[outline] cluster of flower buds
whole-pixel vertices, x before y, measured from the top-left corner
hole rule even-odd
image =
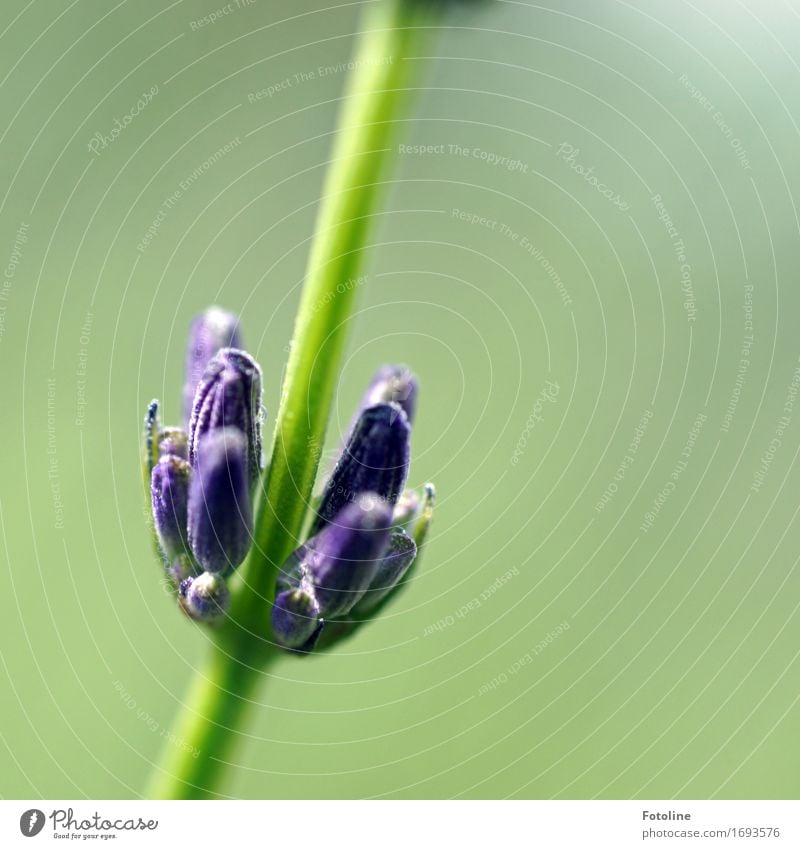
[[[237,317],[214,306],[193,321],[187,352],[183,427],[161,427],[157,400],[150,404],[145,422],[145,471],[149,478],[153,521],[168,574],[178,588],[179,604],[192,619],[209,622],[219,618],[226,609],[229,595],[224,577],[244,560],[252,540],[252,496],[261,469],[261,370],[253,358],[242,349]]]
[[[411,428],[419,389],[414,375],[405,366],[384,366],[376,373],[361,402],[337,462],[323,490],[311,524],[309,539],[292,554],[278,576],[276,597],[271,616],[274,641],[286,649],[306,653],[316,646],[327,647],[375,616],[386,601],[407,579],[427,530],[433,506],[434,488],[427,483],[422,499],[416,491],[404,489],[409,469]]]
[[[330,645],[371,619],[408,578],[432,516],[434,488],[427,483],[421,495],[405,488],[409,467],[410,437],[418,393],[417,380],[405,366],[383,366],[374,377],[351,424],[342,451],[315,506],[308,538],[289,558],[279,572],[271,615],[271,640],[286,650],[303,653]],[[145,469],[149,480],[154,524],[166,569],[178,589],[179,604],[190,617],[203,622],[215,622],[225,611],[228,599],[225,577],[244,560],[252,542],[252,495],[261,471],[261,370],[241,346],[237,317],[213,307],[193,322],[187,356],[183,428],[161,427],[155,400],[147,412],[145,438]]]

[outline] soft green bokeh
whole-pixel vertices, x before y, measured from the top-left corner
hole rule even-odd
[[[450,15],[403,142],[429,151],[399,150],[362,284],[328,445],[333,449],[374,366],[385,361],[408,361],[422,381],[411,481],[435,480],[440,497],[423,569],[384,617],[329,657],[285,660],[271,670],[236,753],[227,792],[241,797],[796,797],[800,641],[796,459],[800,450],[798,238],[798,14],[781,4],[580,2],[539,5],[505,2]],[[358,7],[255,0],[198,29],[193,23],[225,4],[88,1],[47,11],[12,0],[1,27],[0,231],[3,482],[0,497],[4,614],[0,619],[0,795],[7,797],[125,797],[141,793],[207,638],[176,612],[162,584],[145,529],[138,461],[139,425],[148,399],[161,397],[168,421],[179,418],[184,335],[191,316],[212,301],[242,312],[248,346],[263,365],[270,433]],[[88,150],[156,84],[157,94],[107,148]],[[597,509],[646,413],[653,414],[610,502]],[[677,239],[684,243],[693,313],[684,307]],[[737,386],[749,299],[754,340]],[[664,504],[646,531],[644,518],[670,481]],[[136,249],[161,209],[163,220],[150,244]],[[548,380],[559,384],[554,400],[536,403]],[[613,204],[585,177],[593,175],[620,200]],[[689,451],[690,432],[699,415],[707,416]],[[666,209],[678,235],[658,217]]]

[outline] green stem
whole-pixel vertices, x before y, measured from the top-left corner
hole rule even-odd
[[[269,640],[269,620],[277,570],[299,543],[314,484],[355,295],[369,229],[387,161],[391,160],[400,112],[411,90],[410,84],[418,62],[413,61],[437,16],[432,4],[415,0],[383,0],[369,6],[343,105],[332,156],[324,188],[292,342],[269,465],[257,505],[253,546],[233,585],[230,615],[219,629],[205,667],[198,672],[170,747],[150,789],[153,798],[206,798],[216,795],[223,767],[266,664],[277,655]]]
[[[315,479],[357,286],[353,283],[360,273],[368,231],[386,161],[391,158],[398,113],[403,105],[415,63],[408,60],[426,32],[417,25],[430,22],[430,12],[423,12],[415,1],[391,0],[370,7],[344,104],[319,213],[291,347],[264,498],[261,503],[253,547],[243,574],[252,591],[237,596],[235,615],[244,626],[261,629],[265,607],[272,602],[276,571],[301,541],[300,537]]]
[[[149,798],[196,799],[211,798],[221,795],[213,789],[218,785],[248,711],[253,706],[256,689],[271,660],[278,659],[277,648],[268,657],[260,656],[258,666],[253,665],[255,658],[230,656],[218,643],[211,646],[204,668],[196,673],[179,719],[168,740],[160,767],[153,775],[148,793]]]

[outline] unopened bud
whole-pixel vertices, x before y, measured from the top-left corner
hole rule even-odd
[[[188,538],[191,549],[198,563],[209,572],[221,572],[239,565],[250,549],[252,529],[252,514],[247,472],[247,445],[245,437],[236,427],[211,430],[197,445],[188,501]]]
[[[229,593],[224,579],[219,574],[204,572],[198,576],[186,578],[180,585],[179,594],[179,605],[189,617],[197,621],[208,623],[214,622],[224,615],[229,605]]]
[[[191,324],[186,353],[184,390],[183,394],[184,424],[188,428],[193,408],[196,389],[206,367],[211,359],[223,348],[227,347],[241,349],[243,346],[239,330],[239,320],[236,315],[213,305],[196,317]]]

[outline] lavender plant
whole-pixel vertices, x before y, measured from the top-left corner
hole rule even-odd
[[[262,605],[263,615],[242,634],[243,621],[232,608],[232,598],[251,594],[247,582],[230,589],[238,568],[249,556],[256,560],[262,555],[254,545],[253,501],[264,473],[261,432],[263,421],[261,368],[245,350],[226,346],[230,340],[242,344],[237,317],[214,306],[193,321],[188,344],[184,397],[194,397],[184,414],[189,429],[161,425],[158,400],[148,405],[144,438],[144,473],[150,481],[150,507],[163,567],[175,590],[178,607],[191,619],[211,628],[230,667],[241,669],[246,657],[263,665],[271,652],[303,655],[328,649],[373,619],[406,581],[427,533],[435,496],[432,484],[426,484],[421,494],[405,488],[409,469],[411,428],[418,392],[418,381],[406,366],[382,366],[368,387],[333,470],[318,497],[312,500],[306,538],[273,573],[274,585]],[[160,795],[204,795],[211,789],[191,777],[173,776]],[[209,767],[219,753],[192,747]],[[228,691],[221,703],[235,706],[242,694]],[[205,733],[208,744],[225,742]],[[231,640],[237,654],[227,654]]]
[[[191,406],[183,411],[189,429],[161,426],[158,400],[150,403],[145,420],[145,476],[149,477],[152,516],[165,573],[174,584],[179,607],[192,619],[210,625],[218,624],[228,612],[230,594],[226,582],[247,556],[253,541],[253,498],[262,469],[262,369],[245,350],[226,346],[231,340],[241,344],[238,317],[213,306],[192,322],[187,350],[184,398],[192,397]],[[356,414],[340,456],[314,509],[308,539],[292,553],[278,571],[270,618],[264,621],[261,636],[288,651],[306,654],[314,649],[328,620],[333,626],[323,643],[328,646],[352,631],[398,588],[415,559],[426,532],[434,491],[427,483],[424,497],[404,488],[409,471],[411,426],[418,390],[417,379],[406,366],[383,366],[377,371]]]
[[[368,5],[325,184],[292,341],[268,463],[262,458],[261,368],[244,349],[238,317],[214,306],[196,319],[190,331],[181,427],[163,427],[157,401],[148,408],[145,429],[144,466],[158,548],[181,609],[209,633],[211,646],[205,664],[196,674],[174,734],[184,745],[168,747],[149,791],[156,798],[219,797],[222,770],[260,680],[278,656],[321,654],[374,619],[410,579],[431,521],[435,489],[427,483],[421,492],[406,489],[410,433],[417,406],[418,381],[405,366],[382,366],[369,387],[348,431],[339,458],[317,497],[314,493],[320,452],[309,448],[323,443],[356,289],[341,283],[358,277],[371,220],[401,112],[414,87],[412,75],[421,62],[408,60],[425,53],[424,41],[435,29],[447,3],[416,0],[382,0]]]

